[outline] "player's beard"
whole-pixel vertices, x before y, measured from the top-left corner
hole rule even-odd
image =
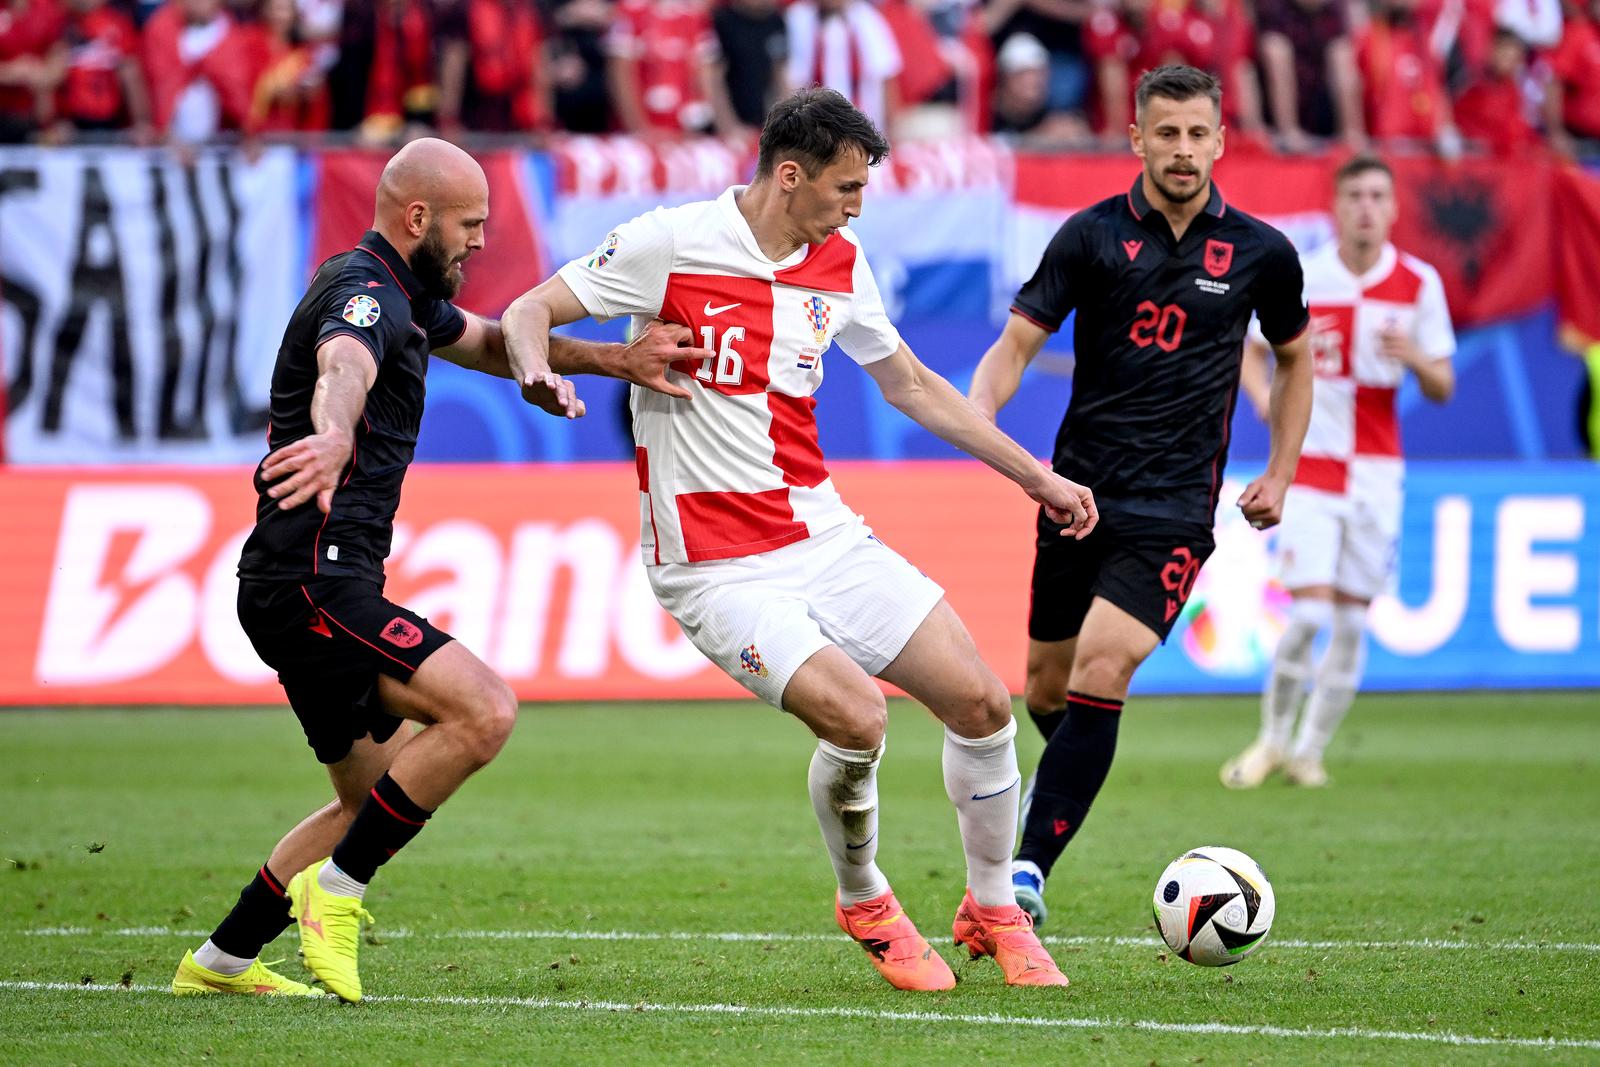
[[[1152,175],[1153,182],[1169,202],[1176,204],[1186,203],[1209,187],[1209,170],[1196,167],[1194,171],[1197,179],[1189,190],[1175,189],[1167,183],[1165,171],[1161,176]]]
[[[429,228],[423,239],[412,254],[410,265],[427,293],[437,299],[449,300],[456,296],[464,283],[464,273],[458,261],[453,260],[444,245],[439,226],[435,222]]]

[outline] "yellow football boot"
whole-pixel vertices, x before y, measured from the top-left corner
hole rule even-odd
[[[358,898],[331,894],[320,886],[316,874],[326,859],[312,864],[294,876],[287,886],[290,902],[290,911],[298,926],[305,964],[329,990],[347,1002],[359,1002],[362,996],[362,987],[358,969],[358,949],[363,919],[370,925],[374,920]]]
[[[273,971],[258,959],[248,969],[237,975],[224,975],[199,965],[195,960],[192,951],[188,951],[180,963],[172,983],[172,992],[177,995],[229,994],[280,996],[317,997],[324,995],[321,990],[292,980]]]

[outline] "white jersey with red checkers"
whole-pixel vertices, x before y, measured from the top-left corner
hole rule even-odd
[[[1397,502],[1404,475],[1396,398],[1406,367],[1383,354],[1380,336],[1387,328],[1399,327],[1433,360],[1453,357],[1456,342],[1441,280],[1434,267],[1385,243],[1376,264],[1362,276],[1354,275],[1339,257],[1335,241],[1302,256],[1304,295],[1311,313],[1311,340],[1316,376],[1312,415],[1295,478],[1296,485],[1338,495]]]
[[[600,320],[632,315],[637,327],[655,316],[690,327],[700,345],[717,353],[707,361],[674,364],[667,377],[695,395],[688,401],[634,386],[630,397],[640,485],[643,556],[647,565],[726,559],[770,551],[856,520],[834,489],[819,448],[812,396],[823,381],[823,354],[834,341],[855,363],[866,364],[891,356],[901,344],[855,236],[846,229],[779,262],[765,257],[737,205],[737,186],[715,199],[650,212],[616,228],[590,256],[570,262],[558,271],[590,316]]]

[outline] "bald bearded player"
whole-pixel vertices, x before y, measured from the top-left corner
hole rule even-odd
[[[241,553],[238,610],[241,625],[264,662],[274,668],[318,760],[327,766],[336,796],[283,836],[206,944],[184,956],[171,987],[176,994],[234,993],[317,996],[325,991],[273,972],[258,959],[261,949],[297,921],[306,965],[327,989],[348,1002],[362,998],[357,955],[365,889],[379,867],[411,840],[466,778],[493,759],[510,735],[517,707],[511,688],[468,649],[415,613],[383,598],[384,570],[403,478],[413,456],[424,404],[424,377],[430,353],[476,371],[510,379],[501,326],[450,304],[463,282],[462,264],[484,245],[489,193],[483,171],[468,153],[440,140],[422,139],[404,146],[385,166],[377,192],[373,226],[354,248],[322,263],[287,326],[272,378],[269,452],[255,473],[258,520]],[[654,323],[627,347],[553,338],[548,360],[524,377],[523,397],[551,415],[575,419],[585,410],[565,374],[598,373],[677,393],[662,376],[670,360],[713,353],[678,346],[689,339],[687,328]],[[397,729],[405,718],[422,725],[416,732]]]

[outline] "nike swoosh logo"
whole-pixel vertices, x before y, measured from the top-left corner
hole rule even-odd
[[[866,840],[858,844],[849,844],[847,841],[847,850],[855,850],[866,847],[869,844],[876,838],[876,832]]]
[[[971,800],[982,800],[1001,795],[1015,787],[1020,783],[1020,774],[1019,777],[1007,786],[998,791],[982,795],[973,794]]]
[[[738,307],[742,305],[738,302],[727,305],[713,308],[709,299],[703,309],[703,313],[709,317],[713,317]]]

